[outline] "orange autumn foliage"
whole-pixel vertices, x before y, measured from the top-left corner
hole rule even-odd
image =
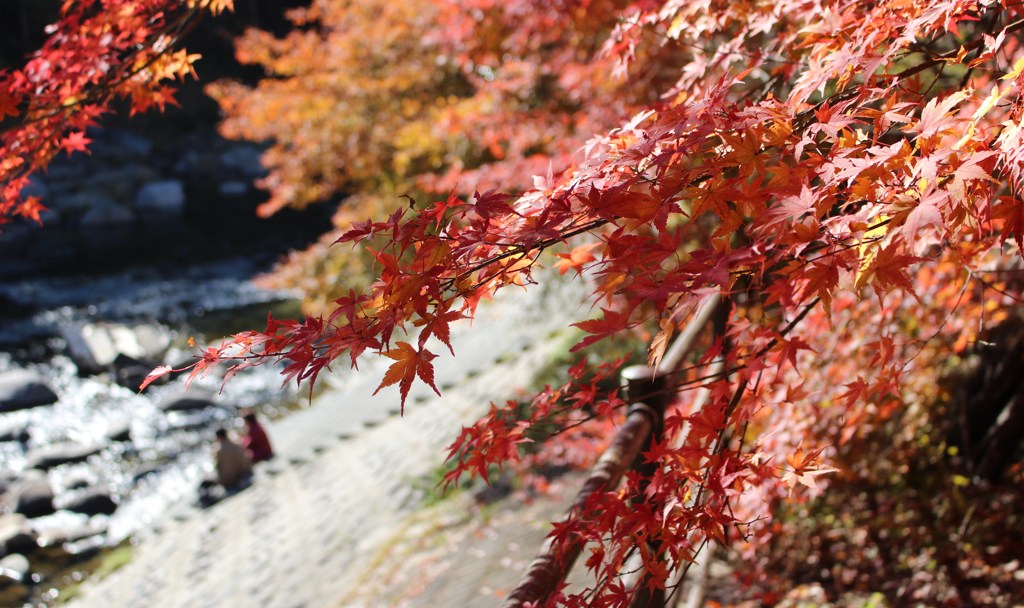
[[[664,552],[643,554],[657,586],[707,541],[730,543],[752,560],[799,528],[786,515],[834,508],[822,495],[840,496],[842,480],[900,491],[892,477],[915,467],[879,463],[878,445],[893,446],[883,457],[904,463],[934,462],[950,446],[931,429],[934,405],[948,399],[938,379],[985,342],[984,336],[1020,302],[1024,80],[1024,9],[1015,2],[951,0],[716,2],[564,0],[422,0],[406,3],[319,0],[292,15],[296,30],[280,39],[254,31],[239,41],[239,57],[264,65],[269,77],[252,89],[222,82],[211,89],[226,111],[225,134],[269,141],[266,213],[354,192],[335,233],[300,261],[322,258],[324,250],[367,246],[356,257],[377,272],[373,284],[358,291],[345,288],[343,272],[326,265],[307,275],[320,293],[320,314],[238,334],[224,346],[208,348],[190,370],[200,376],[224,361],[238,369],[283,360],[287,378],[313,381],[328,364],[375,352],[394,360],[381,385],[432,382],[430,337],[446,340],[451,323],[471,315],[480,301],[508,286],[531,285],[550,250],[588,282],[597,318],[580,320],[577,352],[590,353],[608,339],[647,330],[652,360],[711,292],[731,301],[723,338],[692,364],[688,386],[708,388],[710,404],[694,414],[683,391],[665,427],[693,429],[679,445],[670,437],[645,451],[659,472],[641,492],[636,482],[593,498],[596,508],[556,528],[556,539],[576,534],[594,542],[595,588],[553,598],[562,606],[621,606],[625,602],[617,569],[636,547],[656,542]],[[576,365],[563,386],[546,388],[526,405],[508,402],[462,432],[452,448],[454,479],[518,457],[529,433],[564,425],[552,443],[567,447],[613,425],[623,403]],[[949,588],[939,575],[913,593],[885,588],[895,601],[978,603],[974,589]],[[921,488],[978,484],[968,469],[937,468]],[[985,557],[964,540],[947,572]],[[749,571],[765,602],[779,596],[762,570]],[[830,583],[841,591],[858,581],[839,568]],[[54,149],[88,145],[72,134],[50,141]],[[1010,580],[988,592],[1010,598],[1021,585]],[[704,375],[720,357],[729,374]],[[420,333],[398,342],[396,332],[415,327]]]

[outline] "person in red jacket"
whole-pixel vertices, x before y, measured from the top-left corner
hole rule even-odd
[[[241,440],[242,445],[250,459],[254,463],[270,459],[274,455],[269,438],[264,427],[258,421],[254,412],[248,411],[244,413],[243,418],[245,425],[245,432]]]

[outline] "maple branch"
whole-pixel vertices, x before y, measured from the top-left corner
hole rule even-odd
[[[516,245],[514,249],[498,254],[477,262],[441,283],[442,289],[451,289],[460,280],[497,262],[514,257],[526,255],[535,251],[539,254],[550,247],[609,223],[611,220],[597,219],[570,230],[555,237],[540,240],[528,246]],[[494,278],[503,274],[504,270],[490,275],[470,288],[469,292],[474,291]]]
[[[24,113],[19,115],[24,118],[12,117],[5,121],[0,121],[0,135],[65,114],[72,108],[85,106],[103,98],[110,90],[127,81],[151,67],[157,60],[168,52],[199,24],[197,17],[203,13],[199,8],[188,8],[185,13],[148,38],[146,43],[137,46],[135,51],[124,56],[121,61],[127,63],[131,57],[142,54],[153,49],[155,40],[168,35],[171,39],[166,48],[156,53],[148,61],[134,69],[113,74],[110,79],[91,85],[83,97],[70,102],[60,102],[60,106],[42,114],[37,113],[45,108],[32,109],[30,102]]]

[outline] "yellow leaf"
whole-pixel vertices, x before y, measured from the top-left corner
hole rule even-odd
[[[885,216],[880,216],[875,223],[875,227],[865,232],[864,238],[857,248],[860,259],[860,263],[856,274],[855,285],[857,289],[863,288],[867,283],[871,276],[870,269],[881,247],[881,240],[876,240],[885,235],[887,231],[887,225],[881,224],[889,217]]]
[[[1014,80],[1018,78],[1024,69],[1024,57],[1021,57],[1016,61],[1012,70],[1004,76],[999,79],[1003,80]]]

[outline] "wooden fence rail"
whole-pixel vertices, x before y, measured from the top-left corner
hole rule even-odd
[[[613,442],[596,464],[570,508],[567,519],[580,512],[594,493],[616,488],[627,470],[636,470],[644,480],[654,474],[656,465],[644,462],[640,452],[655,439],[660,439],[665,408],[675,397],[674,385],[676,373],[702,331],[722,307],[720,297],[716,294],[709,297],[666,352],[657,369],[646,366],[634,366],[624,369],[621,375],[627,401],[632,402],[625,422],[619,430]],[[532,601],[542,606],[568,576],[585,543],[583,538],[576,536],[570,538],[557,553],[550,537],[536,558],[531,562],[526,573],[504,604],[504,608],[519,608]],[[631,606],[635,608],[661,608],[665,601],[664,590],[648,590],[641,572]]]

